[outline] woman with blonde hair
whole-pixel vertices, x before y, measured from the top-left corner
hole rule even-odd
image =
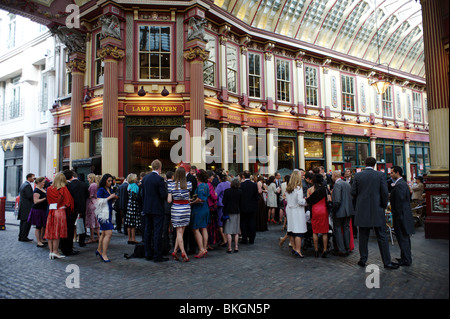
[[[285,193],[286,197],[286,203],[287,229],[293,251],[294,257],[301,258],[305,257],[301,253],[302,238],[307,231],[305,209],[306,201],[303,197],[302,182],[300,170],[295,170],[290,177]]]
[[[99,231],[100,226],[97,218],[95,214],[98,186],[96,175],[92,173],[88,174],[89,190],[88,188],[90,196],[87,200],[86,207],[86,228],[90,228],[90,238],[87,243],[97,242],[100,236]],[[97,233],[97,239],[93,236]]]
[[[48,245],[50,252],[49,257],[50,259],[63,258],[66,256],[59,254],[58,250],[60,238],[67,238],[67,233],[66,210],[67,210],[69,214],[73,212],[74,204],[72,196],[66,186],[68,184],[64,174],[60,172],[55,177],[52,185],[47,190],[47,199],[49,206],[49,211],[47,219],[46,229],[44,237],[48,240]]]
[[[136,228],[141,228],[141,211],[139,195],[139,187],[137,183],[138,181],[137,174],[132,173],[127,176],[128,188],[127,186],[128,196],[128,200],[126,213],[125,218],[125,225],[127,225],[128,233],[128,244],[138,244],[135,238]]]
[[[184,243],[183,239],[185,227],[189,225],[190,221],[191,209],[189,199],[190,192],[192,189],[192,183],[186,180],[186,173],[184,167],[179,167],[175,172],[174,177],[174,181],[168,184],[168,203],[173,202],[171,209],[171,221],[173,226],[176,230],[176,235],[175,246],[172,253],[172,259],[178,260],[177,252],[180,248],[182,260],[186,262],[189,261],[184,248]]]

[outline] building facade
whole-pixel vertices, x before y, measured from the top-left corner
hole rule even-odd
[[[18,194],[19,187],[25,179],[26,174],[33,173],[37,176],[53,176],[52,162],[53,154],[52,117],[49,110],[56,95],[55,89],[54,38],[47,28],[28,19],[5,11],[0,11],[0,38],[6,40],[0,42],[0,139],[1,143],[0,160],[2,168],[0,172],[0,196],[5,196],[8,204],[12,204]]]

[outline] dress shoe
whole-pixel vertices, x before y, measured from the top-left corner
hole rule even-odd
[[[398,260],[398,265],[401,266],[411,266],[411,264],[405,261],[400,258],[396,258],[397,262]]]
[[[397,263],[391,263],[383,266],[385,267],[383,268],[390,269],[397,269],[399,268],[399,264]]]
[[[362,267],[365,267],[366,266],[365,262],[364,262],[360,260],[359,260],[357,264]]]
[[[153,256],[147,256],[144,258],[148,261],[149,261],[153,260]]]
[[[68,256],[72,256],[76,255],[80,253],[81,252],[77,250],[73,250],[67,254],[65,255]]]
[[[153,262],[154,261],[155,262],[165,262],[169,260],[169,258],[165,257],[161,257],[159,258],[154,258]]]
[[[19,239],[19,241],[24,242],[29,242],[34,240],[27,238],[23,239]]]

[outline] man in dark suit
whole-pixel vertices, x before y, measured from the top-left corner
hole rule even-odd
[[[411,235],[415,233],[414,222],[410,204],[410,191],[407,182],[402,177],[403,169],[398,166],[394,166],[391,170],[390,175],[394,181],[390,195],[390,200],[392,215],[394,229],[401,252],[401,258],[397,258],[399,266],[410,266],[412,262],[410,234]]]
[[[123,219],[124,231],[124,235],[128,235],[127,225],[125,223],[125,219],[127,210],[128,200],[128,188],[129,184],[127,180],[129,178],[127,177],[118,188],[118,196],[119,194],[118,205],[119,213],[117,217],[121,218],[122,221]]]
[[[332,201],[333,205],[332,210],[332,214],[334,231],[337,247],[335,250],[334,254],[340,256],[349,256],[350,236],[350,218],[354,215],[354,211],[352,202],[351,189],[350,183],[348,183],[341,178],[341,171],[334,171],[332,174],[332,181],[335,183],[332,191]]]
[[[20,220],[19,241],[26,242],[33,241],[27,237],[31,228],[31,224],[27,222],[29,215],[30,211],[33,205],[33,188],[32,183],[33,185],[35,179],[35,175],[31,173],[26,175],[26,181],[20,186],[19,191],[20,200],[19,201],[18,214],[17,218]]]
[[[240,186],[243,194],[241,211],[240,220],[242,239],[241,243],[246,244],[248,243],[253,244],[255,239],[256,233],[256,215],[258,210],[258,206],[259,196],[257,184],[249,180],[251,173],[248,171],[244,171],[244,180]]]
[[[370,229],[373,228],[376,234],[378,244],[384,267],[388,269],[397,269],[399,265],[391,262],[389,245],[386,233],[386,229],[385,210],[387,206],[389,195],[387,188],[386,178],[384,173],[374,170],[376,163],[376,159],[372,157],[368,157],[365,162],[366,167],[363,171],[356,174],[352,186],[353,205],[355,210],[355,225],[359,227],[359,245],[360,259],[357,264],[364,268],[368,258],[368,244]]]
[[[145,176],[142,181],[143,209],[145,229],[144,234],[145,258],[148,260],[152,260],[155,262],[161,262],[166,261],[169,259],[162,256],[162,233],[164,217],[164,202],[167,198],[168,193],[164,179],[160,176],[162,163],[158,160],[154,160],[151,165],[153,171]],[[151,238],[153,238],[153,247],[151,244]]]
[[[86,215],[86,200],[90,196],[89,192],[89,188],[88,184],[77,179],[77,173],[71,170],[65,170],[64,174],[68,182],[67,187],[74,200],[74,209],[73,213],[67,215],[67,238],[62,238],[60,241],[61,250],[64,255],[68,256],[77,254],[79,251],[73,249],[73,241],[75,228],[74,225],[78,216],[83,219],[84,224],[85,223]],[[82,247],[86,246],[85,242],[86,234],[87,233],[79,234],[79,246]]]

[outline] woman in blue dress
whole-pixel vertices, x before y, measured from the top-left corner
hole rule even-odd
[[[109,217],[105,219],[99,219],[100,229],[102,231],[99,240],[99,244],[95,255],[100,255],[101,259],[105,262],[110,262],[110,261],[107,255],[107,250],[111,239],[112,233],[114,226],[112,222],[112,207],[114,200],[118,198],[116,194],[112,192],[111,187],[113,180],[112,174],[104,174],[99,184],[99,188],[97,192],[97,205],[99,205],[102,199],[106,199],[108,205],[109,211]]]
[[[193,231],[199,250],[199,254],[193,257],[197,258],[202,258],[206,256],[207,252],[208,237],[207,226],[209,222],[209,208],[207,200],[209,195],[208,176],[207,172],[205,170],[201,169],[197,175],[198,185],[195,193],[198,198],[191,202],[192,206],[192,216],[191,227]]]
[[[177,252],[180,248],[183,261],[187,262],[189,260],[184,249],[184,243],[183,238],[185,227],[189,225],[190,221],[191,210],[189,198],[190,191],[192,190],[192,183],[186,180],[186,173],[184,167],[179,167],[176,171],[174,177],[174,181],[168,184],[168,202],[173,203],[171,207],[171,222],[176,231],[176,237],[175,246],[172,254],[172,258],[178,260]]]

